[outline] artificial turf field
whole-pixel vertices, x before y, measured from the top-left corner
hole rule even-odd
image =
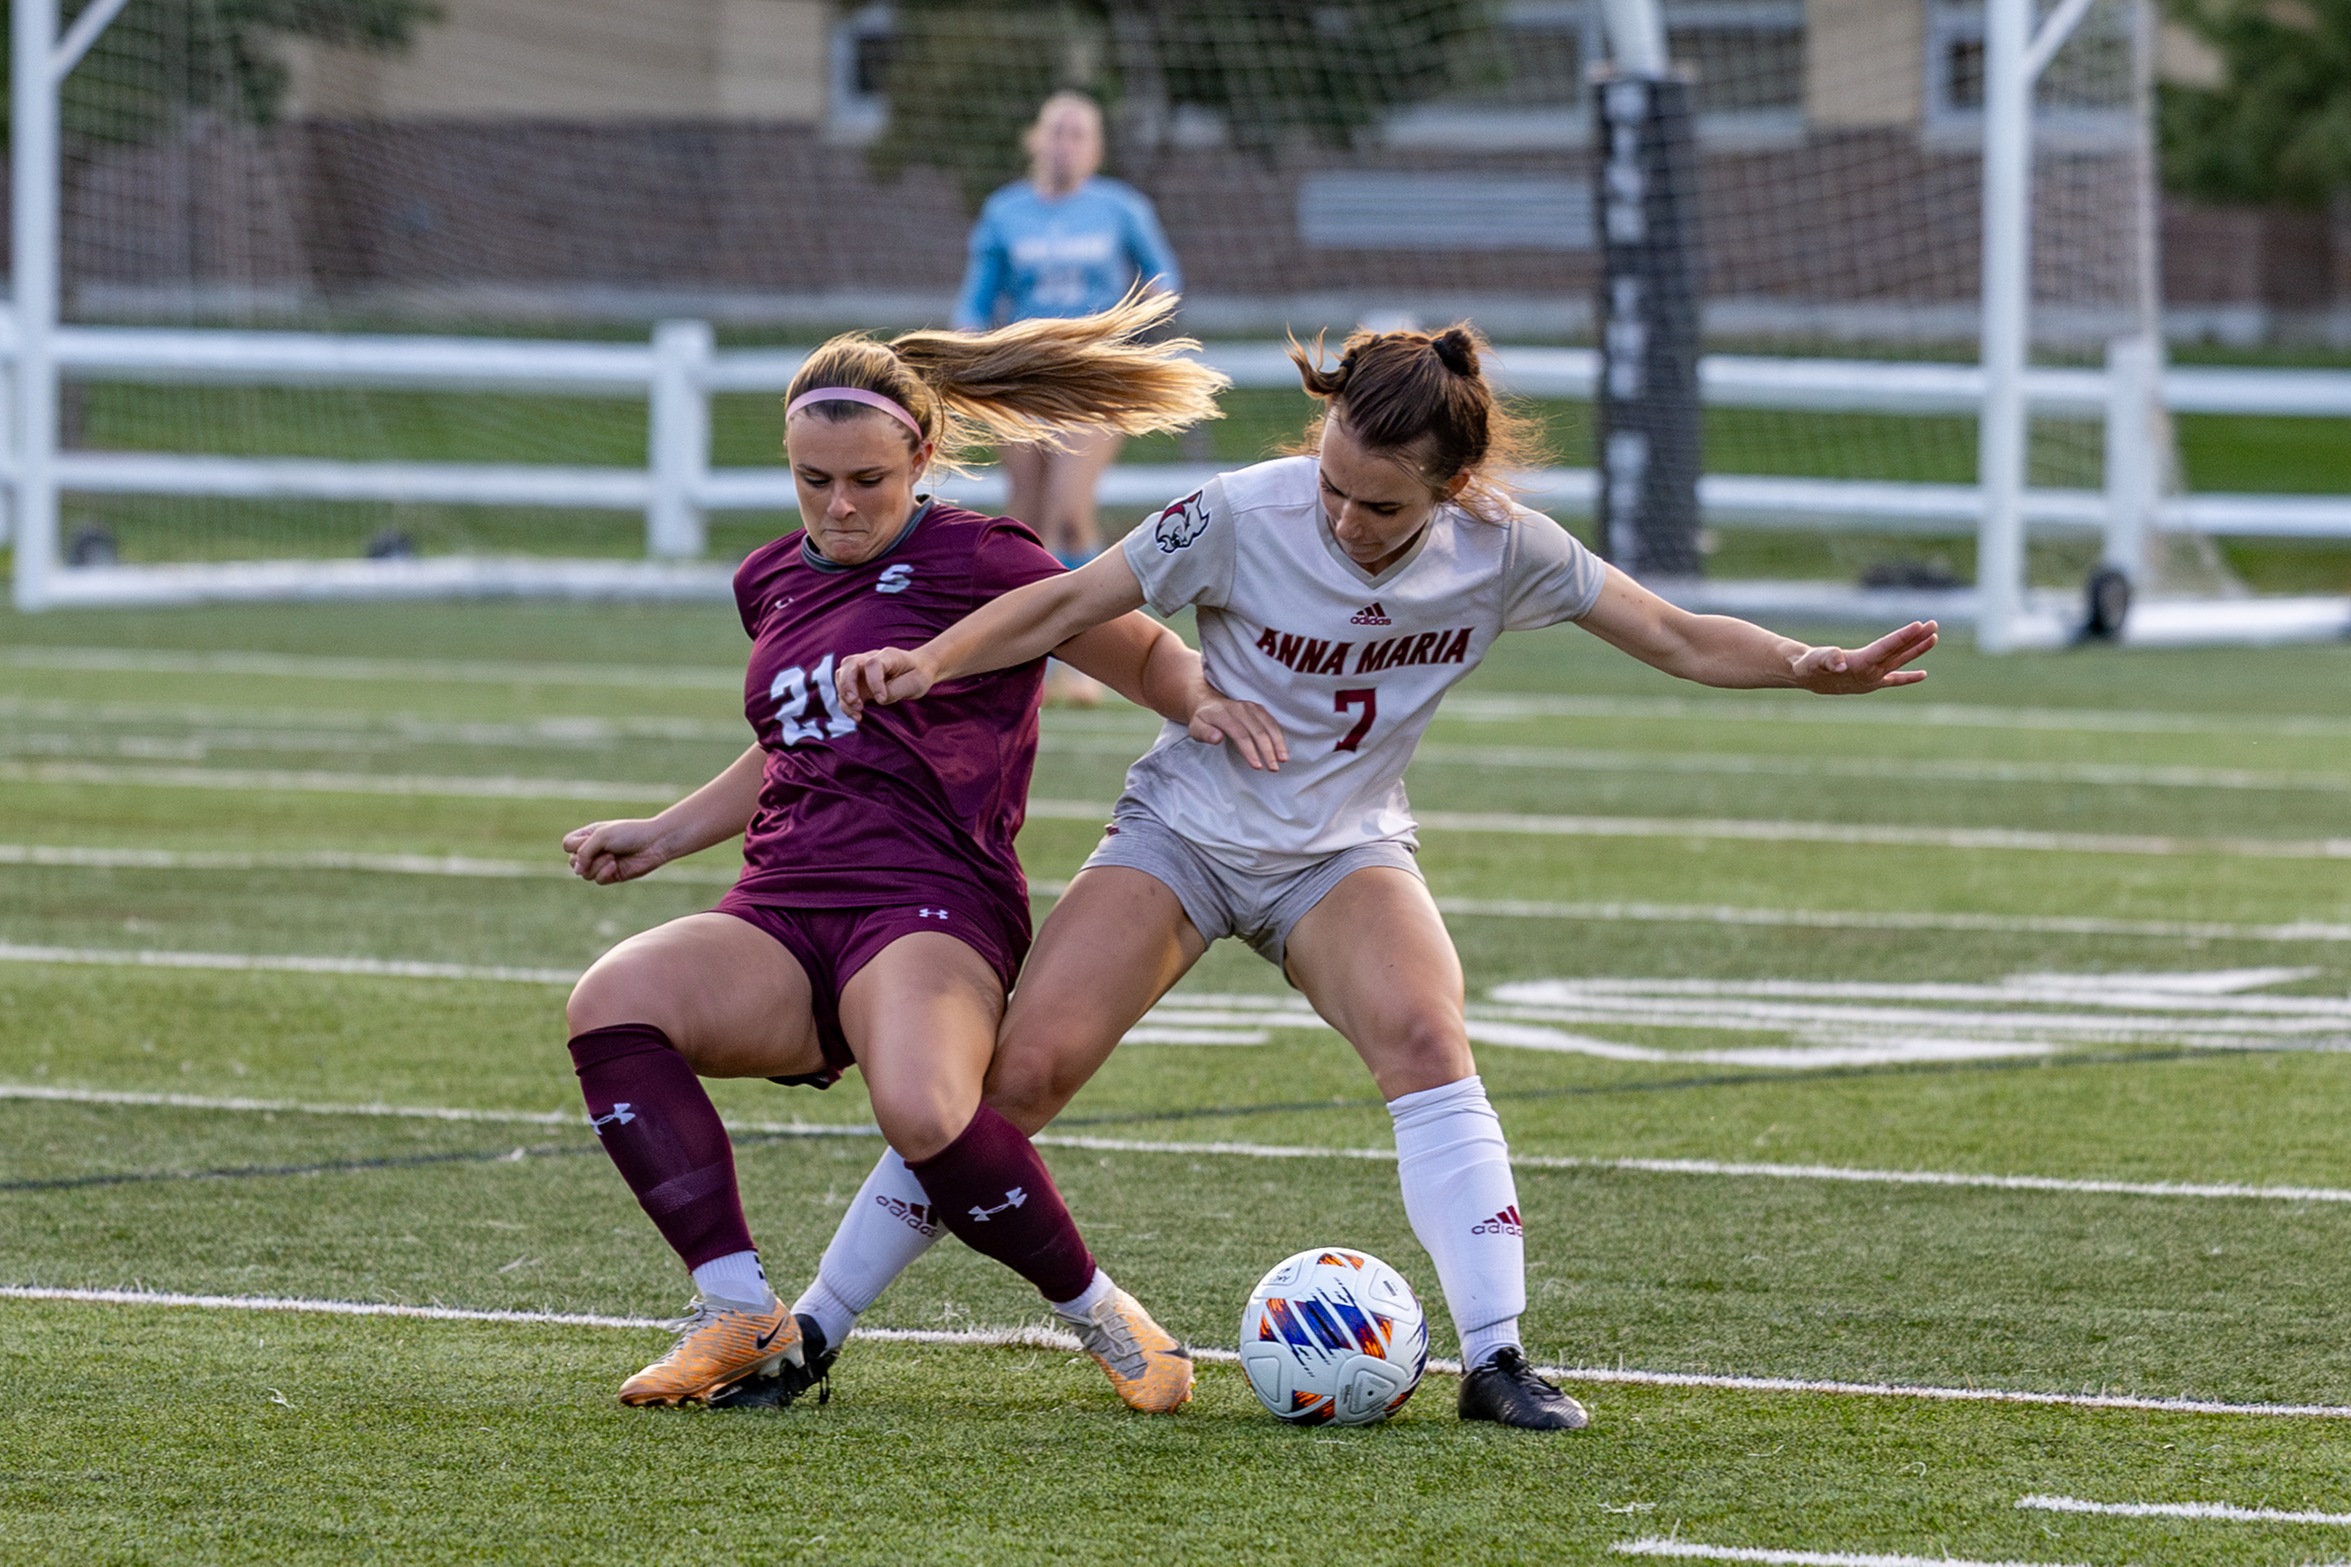
[[[1018,1336],[1044,1314],[1013,1277],[945,1244],[885,1298],[839,1367],[833,1401],[778,1413],[629,1412],[612,1400],[687,1286],[584,1128],[561,1040],[561,982],[619,936],[715,899],[727,850],[619,890],[565,881],[554,841],[582,819],[654,809],[740,748],[739,632],[729,611],[426,606],[0,617],[0,1284],[8,1411],[0,1424],[0,1557],[27,1560],[1101,1561],[1275,1559],[1616,1562],[1626,1546],[2047,1563],[2302,1563],[2351,1557],[2351,842],[2350,648],[1984,659],[1950,645],[1920,690],[1844,702],[1680,688],[1566,629],[1508,639],[1435,728],[1413,779],[1429,873],[1464,951],[1483,1070],[1518,1154],[1530,1260],[1529,1348],[1594,1408],[1593,1430],[1566,1438],[1459,1425],[1443,1374],[1384,1428],[1292,1431],[1261,1414],[1233,1366],[1204,1363],[1196,1404],[1173,1420],[1127,1416],[1083,1357]],[[1347,1047],[1300,1015],[1271,970],[1227,943],[1075,1102],[1047,1153],[1103,1261],[1188,1340],[1228,1349],[1248,1287],[1293,1248],[1342,1241],[1387,1256],[1443,1311],[1395,1194],[1385,1114]],[[874,1153],[855,1079],[826,1094],[719,1084],[770,1271],[796,1289]],[[1023,855],[1046,887],[1076,867],[1148,722],[1113,711],[1050,714]],[[2215,1503],[2304,1521],[2049,1510],[2028,1496],[2100,1505]],[[445,1319],[249,1309],[259,1299],[450,1308]],[[2040,1403],[1920,1396],[1921,1391],[2056,1394]]]

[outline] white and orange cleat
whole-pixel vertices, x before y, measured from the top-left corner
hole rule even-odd
[[[1078,1337],[1082,1348],[1101,1365],[1120,1397],[1129,1407],[1145,1413],[1172,1414],[1191,1400],[1195,1373],[1189,1352],[1151,1318],[1142,1306],[1123,1289],[1112,1288],[1086,1318],[1061,1317]]]
[[[802,1364],[801,1333],[789,1306],[778,1300],[764,1310],[737,1303],[697,1298],[688,1316],[671,1325],[679,1336],[669,1351],[623,1383],[619,1396],[622,1403],[637,1406],[702,1402],[749,1377],[774,1374],[784,1363]]]

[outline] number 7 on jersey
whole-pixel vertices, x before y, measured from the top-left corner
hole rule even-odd
[[[1333,750],[1341,752],[1355,752],[1374,723],[1377,715],[1377,689],[1361,688],[1337,691],[1334,701],[1334,711],[1343,714],[1359,705],[1362,710],[1361,716],[1344,737],[1337,742]]]

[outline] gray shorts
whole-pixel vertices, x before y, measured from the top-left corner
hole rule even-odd
[[[1350,873],[1372,866],[1394,867],[1420,877],[1415,850],[1407,844],[1389,839],[1339,850],[1294,873],[1274,874],[1239,871],[1204,853],[1144,809],[1122,799],[1102,840],[1081,869],[1117,866],[1145,872],[1171,889],[1199,934],[1209,942],[1237,934],[1279,970],[1284,966],[1287,941],[1296,924]]]

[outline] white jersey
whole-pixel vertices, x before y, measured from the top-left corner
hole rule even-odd
[[[1330,532],[1314,458],[1296,456],[1222,476],[1131,532],[1122,547],[1151,607],[1162,615],[1195,606],[1207,677],[1221,692],[1265,706],[1287,738],[1291,759],[1276,772],[1252,770],[1232,746],[1203,746],[1174,723],[1127,774],[1127,796],[1205,852],[1245,872],[1291,872],[1348,847],[1376,841],[1417,841],[1402,777],[1445,691],[1475,668],[1500,632],[1580,619],[1596,604],[1605,578],[1603,564],[1556,522],[1520,507],[1498,524],[1445,504],[1404,557],[1376,576],[1349,558]]]

